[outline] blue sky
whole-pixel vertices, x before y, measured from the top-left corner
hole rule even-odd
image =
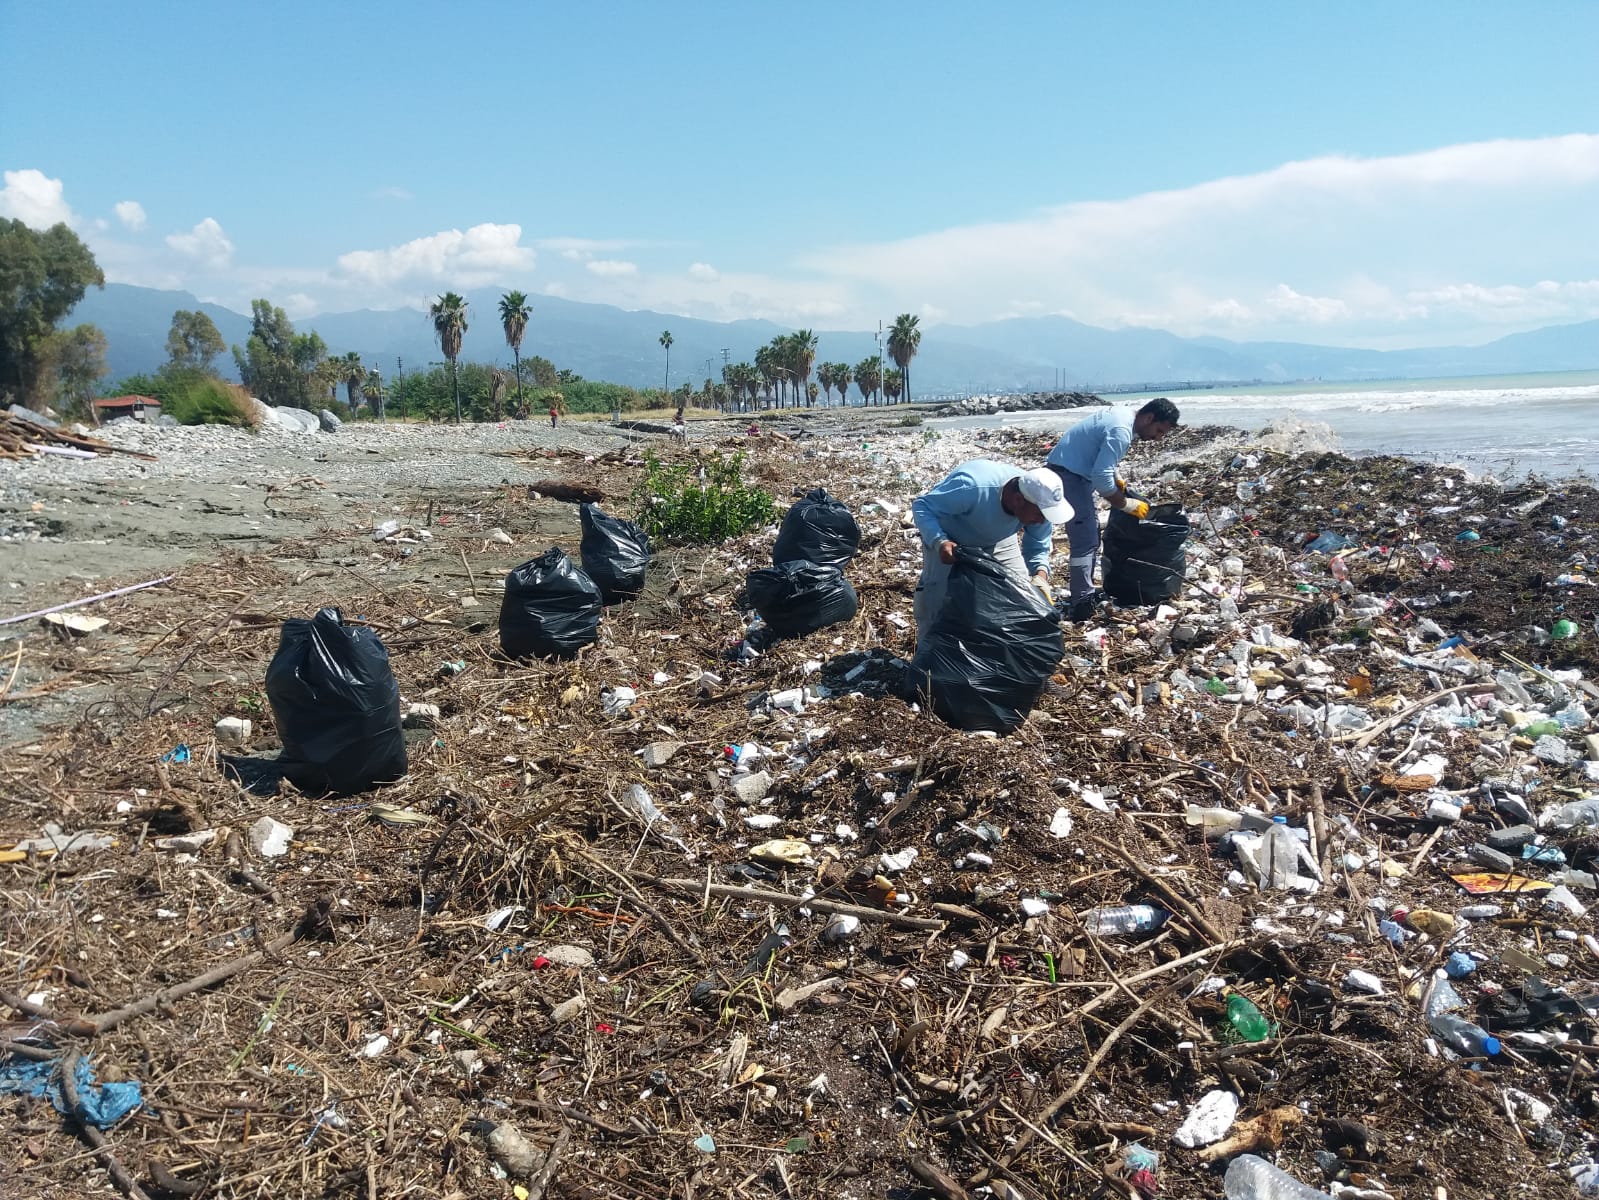
[[[919,311],[929,326],[1058,312],[1097,325],[1382,347],[1480,341],[1530,327],[1599,317],[1599,3],[1101,4],[414,4],[0,3],[0,215],[74,224],[114,280],[182,289],[239,309],[266,295],[294,315],[417,304],[447,287],[495,286],[726,320],[754,316],[820,328],[867,328],[899,311]]]

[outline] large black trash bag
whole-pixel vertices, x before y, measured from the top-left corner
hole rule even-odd
[[[751,572],[746,580],[746,593],[750,603],[762,617],[772,639],[802,636],[834,624],[852,619],[858,610],[858,600],[855,591],[838,567],[801,560],[794,560]]]
[[[816,488],[805,495],[789,509],[783,520],[774,546],[773,559],[775,567],[790,561],[807,561],[825,566],[844,567],[854,556],[859,546],[861,534],[857,522],[846,506],[831,496],[822,488]]]
[[[1144,522],[1120,510],[1112,510],[1104,533],[1102,549],[1102,581],[1104,590],[1116,603],[1124,605],[1154,605],[1175,596],[1181,588],[1186,568],[1184,545],[1189,533],[1189,518],[1178,503],[1153,507]]]
[[[913,698],[927,698],[938,716],[957,728],[1008,733],[1021,724],[1031,710],[1065,651],[1058,616],[1035,586],[1019,578],[986,550],[961,546],[952,565],[943,606],[919,644],[906,679]]]
[[[574,566],[564,552],[554,546],[544,554],[513,569],[507,577],[500,615],[500,639],[503,652],[511,658],[542,657],[571,658],[585,645],[595,642],[603,604],[599,588],[584,571]]]
[[[408,768],[401,722],[399,688],[381,639],[370,627],[345,625],[340,609],[323,607],[312,619],[290,619],[282,625],[279,647],[266,671],[265,688],[283,748],[277,760],[229,759],[224,763],[254,791],[274,792],[281,777],[309,795],[357,793],[404,777]]]
[[[638,525],[624,519],[610,516],[591,503],[583,503],[580,508],[582,536],[580,549],[583,569],[599,588],[603,602],[608,605],[636,598],[644,590],[646,569],[650,560],[650,550],[647,535]]]

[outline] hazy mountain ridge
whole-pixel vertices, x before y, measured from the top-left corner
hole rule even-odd
[[[1062,317],[1015,318],[979,326],[929,326],[910,369],[913,395],[1026,388],[1125,386],[1138,383],[1345,380],[1599,369],[1599,320],[1536,329],[1479,346],[1380,351],[1280,342],[1232,342],[1218,338],[1186,338],[1158,329],[1103,329]],[[664,381],[664,356],[657,339],[668,328],[672,333],[672,385],[720,377],[724,349],[732,362],[751,361],[757,348],[789,328],[761,319],[726,323],[534,295],[533,315],[522,344],[523,356],[541,355],[586,377],[657,388]],[[243,345],[249,335],[250,317],[180,292],[113,284],[85,296],[68,320],[93,322],[106,332],[112,378],[157,369],[165,359],[165,342],[173,311],[198,309],[210,315],[228,345]],[[317,330],[336,355],[354,349],[389,378],[400,359],[408,373],[442,360],[425,311],[403,309],[342,312],[295,321],[297,331]],[[497,316],[499,289],[466,292],[470,315],[462,359],[511,363]],[[877,351],[871,332],[818,330],[818,360],[855,363]],[[232,374],[231,358],[224,355],[217,365]]]

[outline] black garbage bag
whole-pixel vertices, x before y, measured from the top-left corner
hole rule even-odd
[[[266,671],[265,688],[283,748],[277,759],[229,758],[223,764],[253,791],[271,794],[284,777],[308,795],[351,794],[402,778],[409,769],[401,723],[399,688],[381,639],[370,627],[345,625],[339,608],[322,608],[312,619],[288,619],[281,628],[279,646]]]
[[[1036,587],[1018,577],[985,549],[960,547],[951,570],[943,607],[920,642],[906,679],[912,698],[926,698],[939,717],[958,728],[1009,733],[1027,717],[1065,651],[1058,615]]]
[[[558,548],[552,548],[544,554],[513,569],[507,577],[500,615],[500,639],[503,652],[511,658],[544,657],[571,658],[585,645],[595,642],[603,604],[599,587]]]
[[[604,604],[611,605],[636,598],[644,590],[646,570],[651,556],[646,533],[635,523],[603,513],[594,503],[583,503],[580,508],[582,535],[580,549],[583,569],[598,587]]]
[[[854,556],[859,546],[861,534],[856,520],[844,504],[831,496],[822,488],[816,488],[805,495],[789,509],[783,520],[774,546],[773,561],[776,566],[791,561],[807,561],[825,566],[844,567]]]
[[[784,638],[801,636],[854,617],[859,607],[856,593],[838,567],[801,560],[792,560],[752,572],[747,576],[746,591],[749,602],[761,616],[772,638]]]
[[[1111,599],[1121,605],[1154,605],[1175,596],[1182,586],[1186,565],[1184,545],[1189,534],[1189,518],[1179,504],[1165,504],[1152,508],[1148,517],[1141,521],[1122,511],[1112,510],[1103,536],[1102,551],[1102,581],[1104,590]]]

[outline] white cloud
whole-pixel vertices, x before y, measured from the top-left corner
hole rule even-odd
[[[1590,310],[1580,282],[1599,274],[1599,133],[1475,143],[1382,158],[1334,156],[1289,163],[1263,172],[1117,200],[1072,203],[1019,218],[958,227],[883,243],[842,246],[807,255],[798,264],[848,286],[875,311],[899,311],[924,301],[950,310],[952,320],[981,321],[1024,310],[1014,299],[1019,293],[1051,310],[1099,325],[1157,325],[1187,334],[1217,332],[1236,337],[1297,336],[1356,339],[1374,321],[1436,322],[1448,303],[1459,329],[1492,312],[1503,324],[1583,319]]]
[[[1349,317],[1349,309],[1343,300],[1334,298],[1309,296],[1300,294],[1286,284],[1278,284],[1266,296],[1266,304],[1271,310],[1284,317],[1313,324],[1323,324]]]
[[[688,269],[688,275],[693,279],[704,282],[715,282],[721,278],[720,273],[711,265],[701,262],[694,262]]]
[[[537,255],[531,247],[520,245],[522,230],[519,224],[482,223],[465,230],[446,230],[384,250],[357,250],[338,256],[338,268],[354,281],[389,286],[404,280],[444,282],[469,287],[502,282],[514,274],[525,274],[533,269]]]
[[[165,239],[166,245],[181,255],[195,260],[206,267],[216,269],[227,266],[231,261],[234,247],[221,226],[214,218],[206,217],[198,223],[187,233],[168,235]]]
[[[379,187],[373,191],[372,195],[374,199],[387,200],[407,201],[413,198],[412,192],[401,186],[390,185]]]
[[[565,284],[558,281],[550,281],[544,285],[543,290],[544,294],[555,297],[563,298],[568,295],[568,289]]]
[[[593,239],[561,236],[537,239],[534,244],[540,250],[551,252],[571,261],[586,261],[598,254],[613,254],[640,243],[619,239]]]
[[[147,222],[146,213],[141,204],[133,200],[126,200],[116,203],[113,210],[115,215],[127,229],[137,232],[143,229]]]
[[[593,259],[586,263],[586,269],[593,274],[602,278],[634,277],[638,272],[637,264],[627,260]]]
[[[0,189],[0,217],[19,220],[31,228],[43,230],[64,222],[70,226],[77,224],[77,219],[65,201],[63,181],[45,176],[40,170],[29,168],[3,172],[4,187]]]

